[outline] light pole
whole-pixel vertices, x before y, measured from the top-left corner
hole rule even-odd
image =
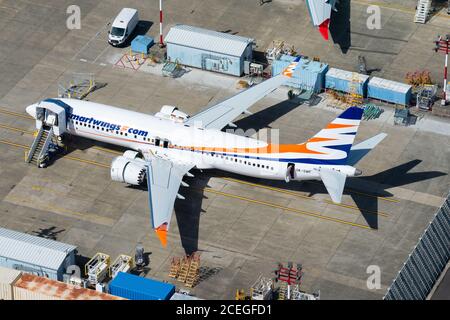
[[[440,35],[438,39],[438,40],[435,41],[435,46],[434,50],[437,52],[443,52],[445,53],[445,57],[444,78],[444,84],[443,88],[444,92],[442,103],[443,106],[445,106],[447,101],[447,86],[448,80],[447,82],[448,68],[448,57],[450,45],[450,35],[446,35],[446,37],[444,40]]]
[[[163,25],[162,27],[163,19],[162,2],[162,0],[159,0],[160,16],[160,34],[159,45],[161,48],[164,47],[163,36]]]

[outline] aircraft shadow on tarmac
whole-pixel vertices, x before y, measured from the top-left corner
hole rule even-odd
[[[437,171],[417,172],[408,172],[423,161],[416,159],[374,175],[361,177],[349,178],[347,182],[344,194],[350,195],[369,226],[373,229],[378,229],[378,201],[377,197],[384,197],[388,198],[394,196],[386,190],[393,187],[397,187],[446,175],[446,173]],[[264,185],[292,191],[308,192],[308,196],[312,196],[316,194],[328,194],[322,182],[294,181],[288,184],[283,181],[278,181],[255,179],[239,176],[239,179]],[[356,183],[357,179],[360,184],[364,181],[364,184],[370,183],[370,191],[358,189],[351,186]],[[233,175],[228,176],[233,177]]]
[[[187,200],[176,200],[174,207],[181,242],[186,254],[198,251],[199,227],[202,214],[208,214],[202,208],[203,199],[207,198],[203,190],[208,187],[208,183],[211,177],[230,177],[245,181],[286,190],[305,192],[312,196],[316,194],[328,194],[322,182],[294,181],[287,183],[280,181],[258,179],[216,170],[205,172],[195,169],[194,178],[187,177],[183,179],[191,186],[186,188],[180,187],[179,193],[184,196]],[[446,175],[446,173],[438,171],[414,172],[409,172],[423,161],[416,159],[386,170],[371,176],[348,178],[344,194],[350,195],[369,226],[374,229],[378,229],[378,197],[390,197],[394,196],[386,189],[397,187]],[[301,104],[286,100],[237,121],[234,123],[243,130],[253,129],[257,131],[269,127],[271,123],[293,110]],[[78,149],[84,150],[94,146],[104,146],[122,153],[125,149],[117,146],[105,144],[90,140],[77,137],[75,145],[70,148],[69,152]],[[131,188],[148,192],[146,187],[127,186]],[[366,190],[357,186],[366,186]],[[369,191],[366,185],[371,186]]]
[[[301,103],[289,100],[286,100],[281,102],[257,112],[251,115],[233,122],[238,128],[244,130],[242,131],[253,130],[258,131],[265,128],[271,128],[270,124],[288,113],[301,105]],[[228,127],[224,128],[227,129]]]
[[[351,15],[351,7],[350,0],[343,0],[338,3],[337,9],[339,11],[332,11],[331,17],[331,21],[329,29],[330,33],[334,43],[338,45],[343,53],[346,54],[351,46],[351,25],[350,21]]]
[[[279,181],[260,179],[243,176],[217,170],[213,170],[206,172],[202,172],[198,170],[194,171],[195,178],[191,178],[186,182],[191,186],[188,188],[183,188],[179,191],[187,200],[177,200],[175,203],[175,212],[182,245],[185,250],[186,254],[190,254],[198,250],[198,245],[199,227],[202,214],[208,214],[202,207],[203,199],[208,198],[204,194],[203,189],[208,187],[208,183],[211,177],[228,177],[238,179],[247,182],[259,184],[265,186],[278,188],[284,190],[306,192],[311,197],[316,194],[328,194],[322,182],[297,181],[293,181],[287,184],[283,181]],[[356,177],[348,179],[344,194],[350,195],[355,204],[364,218],[368,226],[373,229],[378,229],[378,197],[382,197],[389,198],[394,196],[387,189],[406,185],[446,175],[446,173],[438,171],[409,172],[422,162],[422,160],[416,159],[378,173],[371,176]],[[370,190],[364,189],[364,190],[354,187],[359,182],[360,185],[370,185]]]
[[[208,213],[202,209],[203,199],[209,198],[204,193],[203,189],[208,187],[208,183],[211,177],[229,177],[266,186],[292,191],[306,192],[311,197],[316,194],[328,194],[322,182],[294,181],[287,183],[280,181],[269,180],[247,177],[217,170],[205,171],[196,170],[193,178],[184,178],[191,187],[179,189],[181,193],[187,200],[176,200],[174,208],[182,245],[187,255],[197,251],[201,216]],[[388,198],[393,196],[387,189],[394,187],[398,187],[446,175],[446,173],[438,171],[409,172],[423,161],[415,159],[370,176],[348,178],[344,193],[351,197],[369,227],[373,229],[378,229],[378,209],[378,197],[384,197]],[[293,110],[300,105],[287,100],[279,103],[240,120],[235,122],[238,128],[245,130],[252,129],[258,130],[268,127],[274,121]],[[367,185],[371,186],[370,190],[359,188]]]

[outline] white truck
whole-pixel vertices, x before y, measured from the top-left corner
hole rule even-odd
[[[112,24],[111,29],[109,32],[108,42],[114,46],[119,46],[123,44],[133,32],[137,25],[139,21],[138,12],[136,9],[130,8],[123,8],[114,20]]]

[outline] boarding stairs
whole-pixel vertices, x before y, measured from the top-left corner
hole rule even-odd
[[[26,160],[27,163],[31,163],[39,167],[46,156],[48,152],[53,136],[53,127],[41,126],[35,139],[32,144]]]
[[[414,20],[415,23],[420,23],[425,24],[428,18],[431,8],[432,4],[432,0],[419,0],[417,6],[416,12]]]

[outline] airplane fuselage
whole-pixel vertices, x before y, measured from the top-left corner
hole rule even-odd
[[[293,165],[289,180],[320,180],[320,169],[324,167],[341,172],[349,176],[355,176],[355,168],[345,165],[322,165],[302,163],[298,164],[298,160],[309,156],[302,153],[301,145],[284,145],[272,144],[256,139],[218,130],[205,129],[150,115],[97,103],[70,99],[59,99],[71,107],[71,112],[68,116],[67,125],[67,130],[69,134],[120,146],[140,152],[144,155],[150,153],[173,159],[180,159],[193,164],[199,169],[216,169],[252,177],[285,181],[289,164]]]

